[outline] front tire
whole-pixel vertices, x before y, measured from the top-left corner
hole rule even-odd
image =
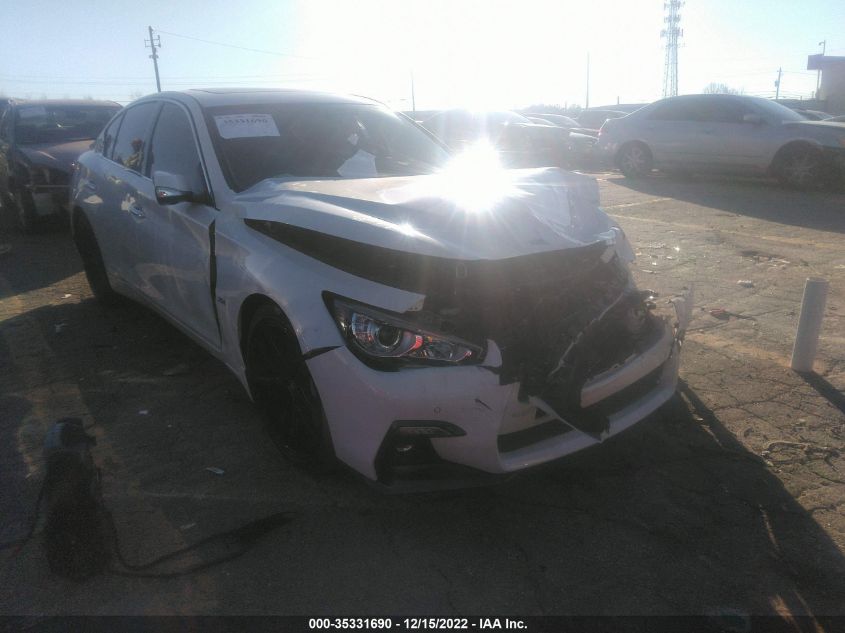
[[[77,249],[82,260],[85,273],[92,291],[97,301],[104,305],[111,306],[119,302],[119,296],[111,287],[96,237],[87,217],[80,211],[74,219],[74,239]]]
[[[263,412],[269,436],[283,456],[296,465],[315,471],[326,471],[335,463],[328,426],[317,389],[301,353],[294,331],[288,320],[277,306],[268,303],[258,308],[250,323],[245,344],[245,356],[248,380],[254,400]]]
[[[646,176],[653,170],[653,157],[648,147],[642,143],[628,143],[620,149],[617,160],[620,169],[627,178],[641,178]]]
[[[822,157],[818,150],[808,147],[799,147],[790,150],[781,158],[776,175],[781,183],[786,186],[798,189],[806,189],[818,185],[821,181],[824,169]]]

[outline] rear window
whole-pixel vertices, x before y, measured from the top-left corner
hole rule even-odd
[[[242,191],[267,178],[364,178],[432,173],[448,161],[448,154],[441,146],[409,120],[377,105],[347,104],[261,104],[212,108],[206,110],[207,121],[219,159],[234,190]]]
[[[81,140],[92,140],[97,137],[105,125],[120,108],[119,106],[77,106],[33,104],[18,106],[15,115],[15,138],[17,143],[25,145],[30,144],[71,142]]]

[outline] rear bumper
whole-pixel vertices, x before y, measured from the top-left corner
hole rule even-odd
[[[519,399],[519,383],[501,385],[495,364],[500,358],[497,345],[489,341],[488,367],[423,368],[386,372],[368,368],[343,346],[307,361],[322,400],[337,458],[371,479],[389,483],[380,464],[388,450],[412,451],[421,444],[392,437],[398,424],[434,425],[442,423],[459,428],[460,434],[425,439],[422,444],[439,461],[493,474],[507,474],[548,462],[604,441],[644,419],[673,396],[677,383],[680,346],[690,315],[692,297],[688,296],[676,302],[676,324],[663,318],[648,348],[621,365],[592,378],[582,387],[581,406],[603,406],[610,425],[599,437],[578,430],[539,398]]]

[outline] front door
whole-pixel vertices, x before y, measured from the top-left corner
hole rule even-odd
[[[196,193],[209,192],[189,114],[179,104],[164,102],[152,135],[144,188],[139,191],[139,203],[143,215],[135,224],[137,250],[135,273],[141,291],[193,334],[214,348],[219,348],[220,338],[212,289],[212,229],[218,212],[211,205],[190,202],[162,205],[157,202],[155,194],[155,174],[161,172],[178,176]]]

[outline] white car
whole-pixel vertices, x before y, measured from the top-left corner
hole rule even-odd
[[[598,187],[592,179],[553,168],[505,170],[481,147],[453,157],[420,126],[368,99],[298,91],[192,90],[151,95],[129,105],[108,124],[92,150],[81,156],[72,191],[72,230],[95,296],[107,302],[118,292],[152,307],[226,364],[266,413],[271,437],[289,458],[309,465],[337,459],[374,481],[398,486],[411,480],[518,471],[593,445],[645,418],[675,393],[679,350],[691,303],[679,298],[672,319],[655,315],[631,280],[627,266],[633,255],[624,234],[598,207]]]

